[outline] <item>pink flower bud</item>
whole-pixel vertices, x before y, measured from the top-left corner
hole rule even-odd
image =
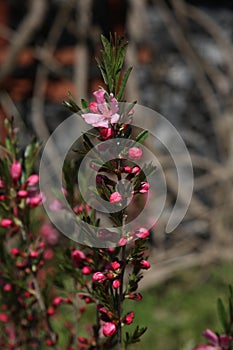
[[[92,279],[95,283],[96,282],[102,283],[106,280],[106,276],[102,273],[101,272],[97,272],[93,274]]]
[[[8,316],[4,313],[0,313],[0,322],[2,322],[7,323],[9,320]]]
[[[54,256],[54,253],[52,249],[50,248],[46,249],[43,253],[43,259],[47,261],[51,260]]]
[[[124,323],[128,325],[130,325],[133,321],[135,315],[134,312],[129,312],[125,317],[123,320]]]
[[[104,128],[100,130],[100,140],[104,140],[103,141],[110,139],[114,136],[114,130],[111,128]]]
[[[125,246],[127,243],[127,239],[123,237],[118,241],[119,246]]]
[[[142,296],[140,293],[132,293],[134,294],[130,294],[128,295],[128,299],[129,299],[133,300],[138,301],[142,300],[143,297]]]
[[[56,299],[55,297],[52,303],[54,307],[56,307],[60,305],[63,301],[63,298],[60,297],[56,297]]]
[[[141,182],[140,188],[139,192],[142,193],[147,193],[150,187],[149,183],[147,182]]]
[[[21,198],[26,198],[28,196],[28,192],[25,190],[19,190],[17,194],[18,197]]]
[[[1,189],[5,187],[3,182],[0,178],[0,189]]]
[[[140,265],[141,269],[145,269],[146,270],[150,268],[151,267],[150,263],[146,260],[142,260],[140,263]]]
[[[44,224],[41,229],[42,234],[44,238],[49,244],[54,245],[57,243],[59,235],[58,231],[50,225],[48,224]]]
[[[11,166],[10,171],[11,178],[15,181],[19,180],[19,179],[21,176],[22,171],[22,167],[20,163],[18,161],[14,161]]]
[[[34,259],[38,258],[39,255],[37,251],[31,251],[29,255],[30,258]]]
[[[85,266],[82,268],[82,272],[84,275],[88,275],[92,272],[92,268],[89,266]]]
[[[55,311],[56,310],[52,307],[49,307],[47,311],[47,315],[51,316],[54,315]]]
[[[113,281],[112,285],[114,289],[118,289],[120,287],[121,283],[120,281],[116,279],[116,280]]]
[[[73,251],[71,255],[75,266],[78,267],[82,261],[86,259],[86,255],[80,250],[77,250],[77,249]]]
[[[133,147],[128,150],[128,154],[129,158],[133,160],[137,160],[141,159],[143,153],[141,149],[137,147]]]
[[[39,176],[37,174],[33,174],[29,176],[26,182],[27,186],[35,186],[39,181]]]
[[[10,251],[10,252],[13,256],[17,256],[20,255],[20,251],[16,248],[12,248]]]
[[[38,206],[42,201],[42,195],[40,194],[35,196],[34,196],[30,198],[27,198],[26,203],[27,204],[31,207],[29,208],[33,208],[32,209]]]
[[[103,327],[103,332],[104,336],[109,337],[113,335],[116,331],[116,329],[117,329],[115,324],[111,322],[106,322]]]
[[[90,112],[93,113],[98,113],[98,106],[97,102],[90,102],[88,107],[89,107]]]
[[[12,285],[8,283],[4,285],[3,290],[7,292],[12,290]]]
[[[232,339],[233,340],[231,336],[228,336],[224,334],[222,335],[220,335],[220,341],[219,339],[220,345],[220,346],[224,348],[224,349],[230,347],[228,346],[232,343]]]
[[[142,227],[141,229],[140,227],[140,229],[136,231],[136,237],[143,239],[147,238],[150,234],[148,230],[147,229]]]
[[[132,168],[132,173],[136,175],[137,176],[138,176],[141,170],[142,169],[138,166],[136,166]]]
[[[129,166],[125,166],[123,169],[123,171],[126,173],[130,173],[128,174],[132,173],[132,168]]]
[[[8,228],[12,225],[13,221],[11,219],[5,218],[6,219],[2,219],[0,223],[0,226],[6,228]]]
[[[113,203],[117,203],[122,201],[122,197],[120,193],[119,192],[115,192],[111,194],[110,197],[110,202]]]
[[[120,268],[120,263],[116,261],[115,261],[111,263],[111,266],[114,271]]]

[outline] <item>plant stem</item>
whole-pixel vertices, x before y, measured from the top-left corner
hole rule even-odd
[[[125,269],[126,265],[126,261],[125,257],[126,253],[126,246],[123,246],[121,249],[121,259],[123,264],[121,273],[120,278],[120,286],[118,296],[118,316],[119,320],[121,319],[122,313],[122,304],[124,300],[123,290],[124,276]],[[121,322],[120,322],[118,328],[118,350],[122,350],[122,329]],[[125,223],[127,218],[127,214],[123,213],[122,227],[122,231],[124,235],[124,231]]]
[[[58,344],[56,344],[56,336],[53,330],[52,326],[48,317],[46,313],[46,309],[45,304],[43,300],[38,282],[35,274],[33,273],[32,272],[32,277],[34,286],[35,288],[36,298],[38,302],[40,308],[45,317],[47,324],[51,341],[55,344],[54,346],[56,350],[60,350],[60,348]]]

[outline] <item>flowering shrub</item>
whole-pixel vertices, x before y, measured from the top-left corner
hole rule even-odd
[[[46,221],[42,209],[42,203],[47,200],[46,193],[40,193],[38,185],[39,177],[34,170],[35,159],[40,149],[39,143],[33,141],[24,152],[18,149],[16,132],[12,121],[6,120],[7,138],[1,148],[3,156],[0,162],[1,175],[0,180],[0,299],[1,303],[0,318],[0,344],[2,349],[14,349],[18,350],[33,349],[101,349],[114,348],[123,349],[139,341],[146,329],[136,326],[131,333],[126,327],[134,322],[134,311],[124,311],[124,300],[141,301],[142,295],[137,292],[138,284],[143,276],[141,271],[151,268],[148,261],[146,243],[150,233],[146,227],[136,227],[134,231],[118,232],[116,227],[123,227],[127,221],[127,213],[125,206],[128,196],[146,196],[150,186],[142,169],[133,162],[143,157],[143,152],[140,147],[126,147],[123,155],[106,163],[96,174],[96,182],[99,195],[105,200],[117,206],[118,210],[109,215],[117,230],[103,229],[95,231],[102,239],[114,243],[108,248],[98,248],[79,245],[62,237],[54,226]],[[130,123],[133,117],[133,103],[128,111],[124,111],[124,121],[119,104],[122,100],[125,86],[131,69],[122,74],[126,44],[122,39],[108,41],[102,36],[103,47],[102,60],[97,61],[106,85],[93,93],[95,101],[88,103],[82,100],[82,107],[86,110],[80,114],[87,123],[93,126],[93,135],[84,134],[82,138],[84,153],[93,147],[93,140],[104,141],[116,138],[130,139],[132,134]],[[64,193],[75,215],[98,229],[100,221],[95,210],[82,200],[72,176],[76,171],[74,162],[66,161],[64,167]],[[96,318],[88,328],[79,329],[79,322],[89,304],[95,309]],[[71,95],[65,105],[74,112],[81,111]],[[62,208],[62,202],[57,198],[50,206],[51,210],[59,212]],[[136,137],[139,144],[146,136],[144,132]],[[61,328],[58,324],[63,323],[64,336],[61,338]],[[148,166],[148,172],[154,171],[153,167]],[[125,160],[124,154],[128,154],[129,161]],[[64,314],[69,315],[67,320]]]

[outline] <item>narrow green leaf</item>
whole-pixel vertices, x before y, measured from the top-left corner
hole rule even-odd
[[[219,318],[223,328],[224,332],[227,332],[228,329],[227,314],[226,310],[222,301],[220,298],[218,298],[217,303],[217,309]]]
[[[119,90],[118,94],[117,95],[117,100],[120,101],[122,100],[125,88],[130,74],[132,70],[132,67],[131,67],[127,69],[123,76]]]
[[[147,130],[143,130],[136,138],[136,142],[141,143],[143,143],[148,136],[148,132]]]

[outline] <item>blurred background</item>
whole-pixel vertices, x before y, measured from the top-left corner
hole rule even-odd
[[[189,210],[181,225],[173,233],[165,234],[164,229],[177,196],[177,181],[174,166],[168,155],[157,149],[157,155],[165,172],[168,189],[166,208],[158,225],[154,228],[150,246],[152,269],[146,275],[142,284],[145,295],[143,306],[138,307],[140,324],[150,326],[145,338],[145,349],[150,349],[157,343],[156,350],[167,348],[167,350],[190,349],[199,341],[202,329],[209,327],[216,328],[218,324],[215,318],[215,299],[226,292],[226,285],[233,282],[231,269],[233,257],[232,241],[233,213],[233,112],[232,90],[233,86],[233,5],[231,0],[188,1],[178,0],[0,0],[0,140],[4,139],[3,119],[14,115],[16,125],[20,130],[19,137],[23,148],[34,134],[44,143],[53,130],[70,114],[61,103],[70,91],[77,100],[91,98],[91,93],[103,84],[94,59],[99,55],[101,33],[108,37],[110,33],[124,34],[129,42],[126,65],[134,67],[126,92],[126,101],[135,101],[151,108],[165,116],[177,129],[183,138],[189,150],[193,164],[195,178],[194,191]],[[185,192],[181,194],[185,203]],[[167,141],[172,143],[167,133]]]

